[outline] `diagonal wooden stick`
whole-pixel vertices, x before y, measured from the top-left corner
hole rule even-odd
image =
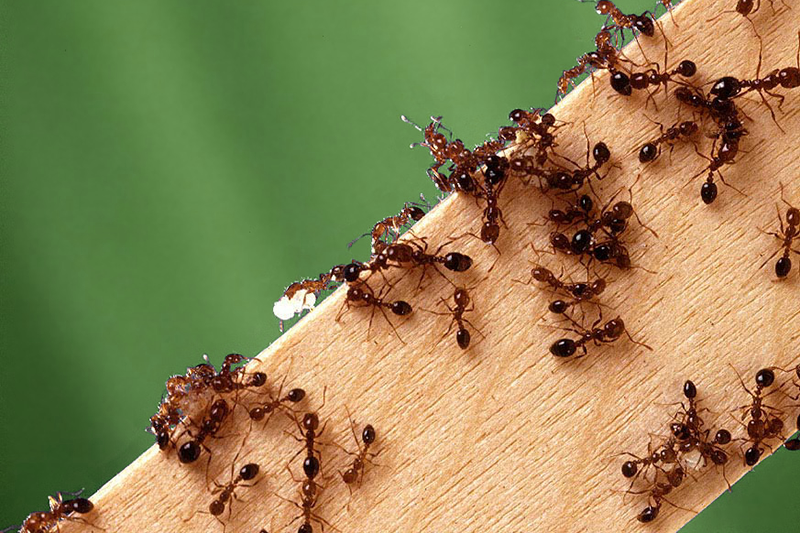
[[[610,91],[606,73],[600,73],[557,106],[552,112],[568,125],[559,131],[559,152],[579,162],[585,157],[584,123],[591,140],[605,140],[618,167],[601,184],[605,197],[640,177],[633,190],[636,213],[659,234],[659,239],[636,227],[631,253],[635,263],[654,271],[613,272],[603,300],[624,318],[632,337],[653,347],[652,353],[623,339],[575,361],[556,360],[547,350],[559,333],[538,319],[547,307],[548,293],[511,280],[526,277],[531,244],[544,250],[547,234],[526,226],[550,209],[549,199],[511,179],[500,200],[506,222],[498,246],[503,255],[475,240],[461,239],[455,246],[475,259],[475,267],[456,282],[471,286],[486,278],[473,293],[476,311],[469,318],[486,337],[473,336],[473,347],[462,353],[452,335],[443,338],[448,318],[421,312],[452,296],[452,287],[435,276],[415,295],[416,278],[400,281],[390,294],[411,300],[416,312],[395,324],[404,345],[378,314],[368,335],[369,310],[351,309],[335,322],[345,295],[341,289],[261,354],[252,368],[266,371],[275,384],[288,373],[287,383],[309,390],[308,407],[316,409],[327,386],[327,399],[320,416],[329,423],[323,439],[355,450],[344,406],[348,407],[359,424],[370,423],[377,429],[381,466],[368,467],[363,484],[350,495],[335,473],[346,468],[347,457],[334,446],[322,447],[325,490],[315,511],[340,531],[675,531],[695,515],[665,506],[657,522],[646,528],[634,521],[644,499],[617,494],[626,488],[615,454],[647,450],[648,432],[658,431],[670,418],[665,404],[679,400],[683,380],[694,379],[704,400],[725,426],[735,425],[728,413],[746,401],[730,365],[748,376],[764,365],[792,366],[800,363],[800,312],[797,273],[784,283],[773,283],[770,267],[758,268],[777,243],[756,228],[776,226],[774,209],[780,180],[795,203],[800,203],[800,142],[800,89],[789,93],[778,118],[787,135],[782,135],[754,95],[744,109],[753,120],[740,162],[723,170],[726,178],[747,196],[721,185],[718,201],[709,208],[698,200],[701,178],[684,185],[707,164],[686,144],[644,168],[636,161],[635,150],[659,131],[644,115],[642,95],[626,99]],[[97,508],[90,521],[110,532],[223,530],[206,511],[212,498],[205,486],[204,460],[188,467],[153,447],[92,496]],[[246,446],[239,457],[259,464],[265,476],[255,487],[238,491],[225,531],[283,531],[300,511],[274,494],[299,502],[296,485],[285,470],[288,459],[297,452],[298,443],[282,434],[292,425],[278,413],[266,428],[249,426],[239,410],[231,433],[214,442],[211,478],[224,479],[246,433]],[[754,78],[759,47],[749,24],[734,14],[706,23],[730,2],[688,0],[674,11],[675,27],[668,16],[662,19],[674,62],[688,57],[697,63],[703,84],[725,74]],[[478,227],[482,209],[472,199],[454,195],[428,214],[413,230],[434,245]],[[764,39],[764,70],[795,64],[800,8],[758,26]],[[721,475],[711,473],[681,487],[669,499],[679,506],[701,511],[727,487]],[[677,107],[661,93],[647,115],[669,125],[677,120]],[[655,62],[663,57],[663,40],[640,40],[644,53]],[[747,471],[737,458],[725,470],[732,482]],[[61,532],[93,530],[81,523],[66,523]],[[641,53],[635,44],[625,54],[641,63]],[[562,259],[542,256],[548,266],[557,269]],[[771,17],[764,6],[757,17]]]

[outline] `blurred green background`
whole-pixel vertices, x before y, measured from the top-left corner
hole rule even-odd
[[[2,1],[1,29],[2,165],[0,247],[0,527],[19,523],[29,512],[46,508],[46,494],[85,487],[90,494],[149,447],[154,439],[144,432],[168,376],[200,362],[206,352],[216,364],[229,351],[253,356],[279,336],[271,305],[291,281],[327,270],[331,265],[367,255],[367,238],[348,251],[346,243],[421,194],[436,195],[424,172],[430,161],[425,149],[408,149],[421,135],[398,118],[402,112],[422,124],[436,113],[468,144],[478,144],[505,122],[511,108],[551,105],[557,77],[588,49],[602,21],[590,5],[568,0],[351,2],[235,2],[140,0],[135,1]],[[684,528],[688,532],[796,530],[800,456],[779,452]],[[653,0],[617,2],[628,13],[652,8]]]

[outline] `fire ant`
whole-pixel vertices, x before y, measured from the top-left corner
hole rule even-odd
[[[483,212],[483,223],[481,229],[480,238],[483,242],[494,246],[499,237],[500,229],[499,221],[504,222],[501,209],[498,206],[498,202],[499,196],[506,182],[506,172],[508,168],[508,159],[500,157],[493,156],[486,160],[486,166],[484,170],[484,184],[482,188],[481,196],[486,199],[486,207]]]
[[[325,525],[332,527],[330,523],[312,511],[318,502],[320,486],[312,479],[307,479],[302,481],[300,492],[301,496],[301,503],[294,502],[274,493],[279,498],[299,508],[302,514],[293,519],[290,524],[299,519],[304,521],[298,529],[298,533],[313,533],[312,521],[320,524],[323,530]],[[262,529],[262,533],[267,533]]]
[[[564,209],[551,209],[545,217],[548,221],[555,223],[557,225],[570,225],[578,221],[584,221],[588,220],[594,208],[594,202],[589,195],[583,194],[577,200],[574,204],[570,204]],[[539,225],[532,222],[530,225]]]
[[[363,478],[365,464],[378,455],[381,451],[375,452],[370,452],[369,449],[374,444],[376,437],[376,433],[374,427],[370,424],[365,425],[361,434],[360,442],[355,431],[355,424],[348,409],[347,413],[350,423],[350,428],[358,448],[358,452],[350,452],[342,447],[346,454],[354,457],[352,464],[344,472],[340,472],[341,477],[352,493],[352,485],[356,483],[360,484]]]
[[[411,221],[419,221],[424,217],[425,212],[419,205],[407,203],[401,211],[395,216],[385,218],[375,224],[370,234],[373,244],[394,232],[394,237],[390,241],[394,241],[399,235],[401,228]]]
[[[317,438],[325,431],[325,424],[318,433],[319,419],[317,413],[305,413],[301,423],[296,417],[292,417],[299,428],[302,438],[292,435],[297,440],[305,443],[304,449],[298,450],[298,454],[305,450],[306,454],[303,464],[305,479],[298,480],[294,476],[287,463],[287,468],[294,482],[302,482],[301,489],[301,505],[275,494],[280,498],[295,505],[302,511],[302,515],[295,518],[292,522],[303,517],[303,523],[298,530],[298,533],[313,533],[312,520],[320,523],[323,527],[330,524],[312,511],[318,500],[318,486],[315,480],[320,471],[319,451],[314,449]],[[323,391],[323,400],[320,410],[325,403],[325,394]]]
[[[662,125],[659,124],[661,131],[661,135],[657,138],[643,145],[639,152],[639,162],[644,163],[653,161],[661,154],[661,145],[665,143],[669,144],[671,153],[675,142],[682,138],[687,139],[695,134],[698,130],[698,126],[696,122],[692,121],[685,121],[670,127],[665,131]]]
[[[774,383],[775,377],[774,371],[769,368],[763,368],[757,372],[755,376],[756,387],[753,393],[748,389],[741,377],[737,375],[743,388],[752,398],[751,405],[742,407],[742,421],[749,414],[750,419],[746,426],[748,436],[745,440],[752,445],[744,453],[745,462],[747,466],[753,466],[757,463],[764,451],[760,445],[767,439],[780,437],[784,424],[780,418],[770,413],[770,411],[780,412],[778,410],[763,403],[763,398],[767,395],[762,395],[763,390],[769,387]]]
[[[352,305],[359,307],[372,307],[368,329],[368,332],[371,328],[375,310],[379,309],[401,342],[403,341],[399,334],[386,313],[384,309],[388,309],[394,314],[398,316],[406,316],[412,312],[412,308],[410,304],[402,300],[387,302],[382,299],[381,295],[375,296],[371,288],[363,282],[349,287],[342,307],[336,318],[338,322],[346,306],[348,308]]]
[[[88,523],[84,518],[73,516],[73,513],[82,514],[90,513],[94,508],[93,503],[86,498],[78,497],[67,500],[63,500],[63,495],[78,496],[83,492],[82,490],[75,493],[61,492],[56,493],[56,498],[48,496],[50,511],[32,513],[23,522],[19,529],[20,533],[42,533],[56,531],[60,531],[58,522],[65,521],[79,521],[97,529],[102,529]],[[2,531],[8,531],[14,527]]]
[[[336,265],[328,272],[319,274],[318,279],[306,279],[289,285],[280,299],[273,304],[273,312],[279,320],[279,328],[283,332],[283,322],[290,319],[306,310],[312,310],[316,302],[317,295],[323,291],[334,288],[334,284],[344,282],[344,265]]]
[[[295,404],[300,402],[306,397],[306,392],[301,388],[294,388],[288,391],[286,395],[281,397],[282,390],[286,377],[280,383],[278,392],[275,398],[270,397],[268,402],[253,408],[248,411],[248,415],[252,421],[261,421],[266,417],[267,422],[274,412],[279,409],[287,411],[291,410],[289,403]]]
[[[463,317],[463,313],[474,311],[474,304],[471,300],[467,288],[460,287],[456,287],[453,295],[454,307],[450,307],[444,298],[439,299],[448,310],[448,313],[431,311],[429,312],[439,315],[452,315],[452,320],[444,336],[448,335],[455,323],[458,327],[456,334],[456,340],[458,345],[463,351],[469,347],[471,339],[471,334],[464,324],[468,324],[480,334],[480,331],[467,319]]]
[[[652,86],[657,87],[663,85],[666,89],[668,82],[673,81],[677,83],[683,83],[672,79],[678,75],[687,78],[693,77],[697,71],[695,63],[689,60],[685,60],[680,62],[678,66],[671,71],[660,72],[656,69],[648,69],[643,72],[635,72],[630,75],[618,76],[612,80],[612,88],[624,96],[630,96],[633,90],[644,90]],[[648,97],[648,102],[653,96],[651,93]],[[627,77],[628,83],[624,83]]]
[[[762,54],[760,54],[755,78],[751,80],[743,80],[730,76],[726,76],[717,80],[712,86],[709,93],[722,100],[729,100],[755,90],[769,110],[773,120],[780,130],[784,131],[777,121],[774,111],[767,101],[764,93],[779,99],[778,107],[781,108],[786,97],[770,92],[778,87],[789,89],[800,87],[800,45],[799,43],[796,62],[797,66],[773,70],[763,78],[759,77],[762,64]],[[800,31],[797,36],[800,42]]]
[[[601,328],[596,327],[600,322],[600,318],[595,322],[590,329],[586,329],[570,319],[578,329],[570,329],[582,336],[577,340],[566,338],[559,339],[551,345],[550,352],[555,356],[565,358],[574,355],[578,348],[582,349],[583,354],[577,357],[579,358],[587,355],[586,344],[592,341],[598,346],[602,343],[611,343],[619,339],[623,333],[626,334],[630,341],[647,349],[653,351],[650,346],[634,340],[628,332],[625,327],[624,321],[619,316],[605,323]]]
[[[775,273],[779,279],[783,279],[787,277],[791,271],[792,265],[790,257],[790,251],[800,255],[800,250],[791,248],[795,240],[800,241],[800,209],[794,207],[784,198],[784,188],[781,182],[781,199],[788,207],[786,214],[786,227],[780,214],[778,203],[776,209],[780,225],[780,232],[771,232],[761,231],[776,238],[782,242],[781,247],[768,257],[761,266],[762,269],[772,258],[783,250],[783,254],[778,260],[775,265]]]
[[[244,481],[252,481],[258,474],[260,469],[258,464],[252,463],[248,463],[241,467],[237,475],[234,478],[234,467],[238,458],[238,453],[231,465],[230,480],[227,484],[221,484],[214,480],[215,487],[211,494],[218,495],[215,500],[209,504],[208,511],[218,521],[223,524],[223,532],[228,525],[219,518],[227,508],[229,512],[229,517],[232,510],[232,504],[233,500],[238,500],[236,494],[236,490],[241,487],[251,487],[256,485],[259,481],[249,484],[243,484]],[[197,511],[191,516],[183,522],[191,521],[197,513],[206,513],[203,511]]]
[[[217,399],[213,404],[199,426],[200,428],[196,435],[193,435],[190,428],[185,431],[194,438],[181,445],[178,451],[178,457],[181,463],[187,464],[196,461],[199,457],[201,453],[201,447],[206,449],[209,454],[209,463],[211,452],[209,448],[204,444],[204,440],[209,436],[215,435],[220,429],[222,424],[230,412],[230,408],[224,399]]]
[[[603,28],[595,37],[596,50],[585,54],[581,56],[577,59],[578,65],[570,69],[563,72],[557,83],[556,103],[560,95],[561,96],[567,95],[570,85],[575,86],[574,80],[589,70],[592,77],[592,83],[594,83],[594,73],[590,69],[602,70],[601,69],[617,72],[623,60],[629,62],[617,49],[612,43],[612,35],[608,28]]]
[[[473,260],[467,255],[457,252],[449,252],[444,255],[439,255],[442,249],[450,243],[441,244],[433,254],[427,253],[428,246],[427,241],[424,237],[410,239],[407,243],[398,243],[390,245],[384,251],[387,261],[391,261],[400,266],[408,264],[418,267],[423,267],[421,282],[428,267],[433,266],[436,271],[441,274],[436,265],[441,265],[453,272],[465,272],[472,266]]]
[[[709,161],[708,166],[692,177],[689,181],[690,182],[707,171],[708,173],[706,180],[701,186],[700,193],[701,199],[707,206],[715,201],[718,193],[718,188],[714,180],[714,173],[718,174],[721,181],[726,185],[745,197],[743,192],[727,183],[724,178],[720,170],[724,165],[733,163],[735,155],[738,151],[738,142],[722,145],[726,150],[721,149],[714,155],[714,150],[716,146],[716,138],[712,150],[713,157],[710,158],[701,153],[695,148],[696,153],[705,159]]]
[[[598,14],[606,16],[615,23],[610,26],[606,25],[605,28],[610,29],[619,29],[621,34],[626,29],[635,30],[648,37],[653,37],[655,33],[655,25],[652,13],[646,12],[641,15],[627,15],[617,8],[611,0],[599,0],[596,5],[596,10]]]

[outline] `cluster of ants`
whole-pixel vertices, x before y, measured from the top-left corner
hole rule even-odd
[[[417,289],[421,287],[430,268],[454,287],[454,307],[449,306],[444,300],[448,313],[429,311],[435,314],[448,314],[452,316],[452,322],[445,335],[451,330],[453,323],[457,325],[456,337],[457,345],[462,349],[468,349],[472,335],[466,326],[470,322],[462,315],[473,310],[467,288],[456,286],[442,271],[440,267],[453,273],[464,273],[472,267],[473,261],[468,255],[455,251],[443,253],[442,249],[452,243],[445,243],[429,254],[428,243],[424,237],[412,237],[400,242],[398,240],[404,228],[410,223],[420,220],[426,214],[421,205],[409,203],[396,215],[386,218],[376,223],[369,234],[371,238],[371,258],[366,262],[354,260],[350,264],[334,266],[330,271],[320,274],[317,279],[307,279],[291,284],[274,306],[274,312],[282,322],[313,306],[317,296],[346,282],[348,288],[344,303],[336,318],[337,322],[345,310],[351,307],[371,307],[369,333],[376,310],[380,312],[401,342],[403,341],[386,311],[398,316],[408,316],[413,310],[411,304],[404,300],[387,300],[388,292],[395,286],[386,277],[385,273],[391,269],[400,269],[406,274],[416,269],[421,270]],[[385,289],[377,293],[367,282],[374,274],[381,274]]]
[[[699,407],[696,384],[689,380],[684,383],[683,394],[687,403],[681,402],[679,410],[671,417],[666,436],[661,436],[657,444],[650,443],[647,455],[640,457],[628,452],[622,453],[631,457],[621,465],[622,475],[631,481],[627,494],[647,494],[647,504],[637,515],[638,522],[647,523],[657,518],[664,502],[681,509],[666,497],[689,477],[696,479],[696,475],[711,465],[724,470],[732,456],[741,454],[745,465],[749,467],[755,466],[767,448],[772,449],[770,443],[784,440],[783,412],[765,401],[766,396],[782,390],[783,385],[791,383],[799,390],[795,395],[784,392],[787,397],[795,401],[800,400],[800,382],[786,382],[780,386],[774,386],[776,378],[775,371],[793,373],[800,379],[800,364],[794,369],[786,370],[774,367],[760,369],[755,375],[755,386],[751,391],[739,376],[739,381],[750,398],[750,403],[738,409],[741,418],[735,420],[743,427],[743,436],[735,438],[729,430],[722,428],[715,430],[706,428],[701,413],[709,409]],[[800,449],[800,436],[784,441],[785,448],[795,451]],[[800,432],[800,415],[798,415],[796,429]],[[639,490],[632,490],[638,482]]]
[[[593,187],[613,169],[611,148],[603,141],[587,142],[585,164],[578,163],[558,153],[558,131],[565,125],[544,109],[514,110],[508,116],[513,124],[499,128],[497,136],[471,150],[435,117],[423,128],[402,117],[423,133],[423,141],[414,145],[426,146],[435,160],[427,173],[441,193],[471,196],[482,208],[479,231],[467,234],[500,251],[497,245],[505,222],[500,204],[501,193],[511,178],[526,186],[536,185],[554,201],[545,221],[558,227],[548,235],[552,253],[573,256],[587,268],[597,264],[622,271],[635,268],[623,237],[632,218],[658,238],[657,233],[642,223],[630,201],[617,200],[617,192],[604,203]],[[599,0],[595,10],[608,19],[594,40],[596,49],[577,58],[578,65],[565,71],[558,81],[556,99],[565,96],[580,77],[607,70],[612,91],[625,98],[647,90],[646,108],[661,88],[669,96],[668,84],[676,85],[671,97],[694,116],[662,129],[660,135],[637,149],[641,165],[655,163],[664,148],[690,141],[708,164],[695,177],[707,175],[699,190],[702,203],[712,204],[719,195],[715,177],[729,187],[720,170],[736,162],[742,140],[748,138],[747,117],[737,103],[740,97],[756,91],[777,125],[775,114],[766,97],[777,98],[779,110],[785,97],[774,91],[800,88],[800,48],[796,66],[777,68],[761,77],[761,57],[754,79],[725,76],[713,82],[707,92],[691,83],[699,70],[695,62],[685,59],[670,71],[666,64],[670,44],[665,35],[664,66],[648,61],[638,65],[621,51],[628,30],[634,39],[655,37],[660,25],[653,13],[625,14],[609,0]],[[167,380],[166,393],[149,427],[163,453],[174,451],[180,464],[194,464],[206,452],[206,485],[213,452],[210,446],[233,417],[237,407],[245,411],[251,424],[266,423],[278,412],[296,427],[302,446],[290,462],[303,453],[302,478],[296,478],[287,464],[292,479],[299,484],[300,503],[275,495],[300,509],[298,533],[313,533],[312,522],[329,525],[316,511],[323,486],[317,480],[322,468],[319,437],[325,430],[316,412],[299,413],[295,407],[307,397],[302,387],[283,392],[283,381],[274,395],[263,372],[245,372],[246,357],[231,353],[218,370],[207,361]],[[377,222],[369,233],[372,251],[369,260],[337,265],[315,278],[292,283],[272,308],[282,322],[313,309],[319,295],[346,283],[348,291],[336,321],[350,306],[371,308],[370,323],[378,310],[403,342],[387,312],[402,318],[414,311],[408,300],[387,298],[394,285],[385,277],[388,270],[421,271],[418,288],[431,268],[454,287],[452,306],[442,299],[447,312],[430,312],[452,317],[446,336],[456,324],[456,343],[461,350],[470,347],[471,334],[464,314],[475,309],[468,289],[452,282],[442,270],[463,274],[473,266],[473,259],[458,251],[441,252],[458,237],[430,252],[425,237],[399,238],[406,228],[425,217],[425,204],[407,203],[399,213]],[[648,504],[636,517],[643,523],[655,520],[667,496],[702,467],[712,464],[724,469],[737,442],[748,448],[743,452],[745,465],[754,466],[772,441],[783,440],[782,412],[764,402],[778,367],[759,370],[753,391],[742,385],[752,399],[740,416],[747,435],[736,439],[727,429],[706,429],[694,382],[686,381],[683,391],[686,401],[672,417],[668,434],[642,458],[635,456],[622,465],[623,476],[631,480],[630,493],[647,494]],[[573,282],[538,264],[531,271],[531,278],[562,295],[549,304],[549,311],[566,318],[580,337],[559,339],[550,346],[550,354],[562,358],[587,355],[587,345],[612,343],[625,335],[635,344],[651,349],[631,337],[621,316],[602,323],[602,304],[596,300],[607,289],[608,277],[587,275],[587,280]],[[238,469],[238,452],[226,483],[215,482],[207,512],[223,524],[239,490],[257,484],[262,467],[249,461]],[[76,515],[90,513],[95,506],[86,498],[64,499],[61,493],[50,499],[50,511],[31,514],[18,530],[22,533],[53,533],[62,520],[84,520]],[[800,254],[800,211],[786,200],[781,184],[781,200],[787,207],[784,221],[778,207],[779,231],[765,232],[779,240],[781,246],[762,264],[781,254],[774,267],[777,278],[786,278],[792,270],[791,253]],[[367,464],[378,454],[371,450],[377,435],[372,425],[364,425],[360,437],[348,411],[357,452],[346,451],[353,458],[339,477],[351,488],[361,482]],[[571,311],[585,304],[597,306],[599,317],[589,328],[582,325]],[[761,42],[751,17],[760,7],[760,2],[738,0],[732,12],[748,19]],[[700,131],[712,142],[707,156],[701,153],[696,141]],[[377,291],[367,282],[377,273],[384,280],[384,289]],[[786,449],[800,450],[800,436],[785,442]],[[673,0],[657,0],[671,13]],[[800,401],[800,382],[794,382],[799,392],[790,398]],[[562,229],[576,226],[570,236]],[[800,378],[800,365],[792,371]],[[644,487],[633,492],[636,482]]]
[[[158,411],[151,419],[151,430],[161,451],[177,450],[177,459],[184,464],[196,463],[204,450],[208,456],[205,467],[207,477],[213,453],[209,446],[209,437],[217,438],[226,421],[231,419],[237,406],[242,408],[250,422],[250,430],[242,443],[242,449],[255,424],[266,425],[275,413],[281,413],[296,427],[299,434],[284,432],[303,444],[287,464],[287,469],[293,481],[300,484],[300,504],[276,493],[275,496],[297,507],[300,513],[294,520],[302,520],[297,533],[313,533],[313,522],[329,525],[315,510],[323,487],[317,479],[322,469],[322,457],[319,438],[325,430],[325,424],[320,427],[319,413],[310,411],[299,414],[295,407],[307,397],[306,390],[294,387],[283,394],[285,377],[275,393],[267,389],[267,376],[262,372],[247,372],[244,366],[232,367],[250,360],[237,353],[226,356],[219,370],[207,362],[188,369],[185,375],[175,375],[166,382],[167,396],[163,398]],[[214,498],[208,506],[208,511],[197,511],[184,521],[191,521],[197,513],[207,513],[215,517],[226,529],[226,522],[221,518],[227,509],[229,517],[232,504],[237,498],[237,489],[256,486],[261,468],[257,463],[245,463],[234,476],[241,448],[230,465],[229,480],[224,483],[214,482],[214,488],[209,490]],[[348,415],[358,451],[352,452],[338,444],[333,443],[353,458],[345,469],[339,472],[341,479],[350,488],[361,483],[366,466],[377,453],[369,450],[376,439],[376,431],[370,423],[363,427],[360,442],[356,435],[355,424],[348,410]],[[296,479],[289,465],[303,453],[302,469],[304,477]],[[323,400],[319,410],[325,406],[325,390]]]
[[[176,452],[178,462],[185,465],[197,464],[204,451],[208,458],[205,463],[205,483],[212,499],[206,510],[197,511],[183,521],[189,522],[198,514],[209,514],[227,528],[224,516],[227,510],[229,519],[238,491],[257,485],[262,467],[253,461],[239,466],[239,456],[255,424],[267,425],[274,414],[280,413],[297,428],[297,434],[287,431],[283,432],[303,444],[286,465],[291,478],[300,485],[300,503],[274,493],[276,497],[298,507],[299,515],[292,521],[302,521],[297,533],[314,533],[313,522],[331,525],[315,511],[323,485],[318,482],[318,476],[329,481],[335,476],[322,476],[322,457],[319,438],[325,430],[325,424],[321,427],[317,412],[299,412],[295,407],[308,396],[303,388],[292,388],[283,394],[284,378],[276,392],[269,390],[266,373],[260,372],[247,372],[244,366],[234,366],[252,360],[239,354],[228,354],[218,370],[208,362],[189,368],[185,374],[172,376],[166,382],[167,395],[163,397],[156,414],[151,417],[149,429],[163,453]],[[61,521],[78,521],[99,530],[104,530],[76,515],[90,513],[95,508],[89,499],[77,497],[65,501],[60,492],[56,498],[50,498],[50,511],[30,514],[19,528],[20,533],[57,533]],[[221,483],[215,479],[211,488],[208,478],[213,452],[211,442],[228,438],[222,431],[226,425],[231,425],[236,407],[245,411],[251,427],[231,464],[228,480]],[[371,449],[378,435],[371,424],[363,425],[360,438],[356,435],[356,425],[349,411],[348,416],[357,448],[354,452],[335,442],[331,442],[351,458],[338,475],[351,491],[362,482],[366,467],[380,453]],[[305,476],[296,479],[289,465],[303,453],[302,469]],[[325,406],[325,391],[319,410]],[[1,532],[11,531],[16,525]]]

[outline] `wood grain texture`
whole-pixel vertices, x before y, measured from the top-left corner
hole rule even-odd
[[[632,336],[654,348],[652,353],[624,339],[607,347],[591,347],[587,358],[560,361],[547,352],[560,333],[545,315],[549,292],[513,281],[529,278],[531,247],[546,248],[548,228],[527,226],[544,215],[552,203],[537,190],[510,179],[500,199],[506,223],[498,244],[501,253],[467,237],[453,246],[475,258],[475,267],[455,281],[472,287],[476,311],[467,316],[481,332],[466,353],[456,347],[453,330],[444,338],[449,319],[423,311],[443,310],[439,298],[452,299],[452,288],[435,275],[427,279],[422,293],[415,293],[417,274],[398,280],[390,295],[409,300],[416,310],[406,319],[393,319],[404,345],[377,313],[368,335],[369,310],[352,308],[336,321],[345,293],[340,289],[260,355],[251,368],[266,371],[273,384],[288,374],[287,385],[304,387],[311,394],[305,406],[316,410],[326,387],[326,402],[319,415],[328,423],[322,440],[355,449],[344,406],[349,408],[360,427],[370,421],[378,431],[379,466],[368,468],[363,483],[351,496],[338,478],[348,459],[336,446],[323,447],[323,474],[330,477],[316,511],[340,531],[676,531],[695,514],[665,505],[657,522],[645,527],[634,521],[644,499],[619,494],[626,488],[616,453],[646,451],[650,432],[662,431],[685,378],[694,380],[711,414],[706,423],[716,427],[715,417],[740,434],[729,412],[746,402],[732,367],[749,375],[764,365],[792,366],[800,363],[800,279],[795,271],[787,282],[775,283],[772,266],[758,267],[779,243],[756,228],[776,229],[775,205],[781,181],[794,205],[800,204],[800,90],[790,91],[778,116],[786,135],[780,132],[755,94],[745,97],[743,107],[752,120],[739,163],[724,169],[725,178],[747,196],[721,185],[717,203],[705,207],[698,198],[703,176],[689,179],[708,164],[685,144],[645,168],[637,162],[638,147],[658,134],[658,126],[645,117],[670,125],[678,120],[678,107],[661,92],[645,113],[642,94],[626,99],[611,92],[604,72],[583,84],[552,111],[568,125],[559,131],[559,152],[579,162],[585,159],[584,125],[591,141],[605,140],[618,167],[600,184],[604,197],[633,183],[634,204],[643,221],[660,235],[656,238],[634,223],[629,240],[633,263],[651,270],[614,271],[603,301],[612,308],[603,314],[623,317]],[[207,509],[212,498],[205,486],[204,459],[189,467],[153,447],[91,497],[97,508],[90,521],[112,533],[223,531],[212,516],[194,512]],[[299,502],[298,489],[286,470],[287,461],[301,446],[283,433],[293,427],[282,415],[253,430],[239,449],[250,424],[238,409],[235,423],[215,442],[210,478],[226,481],[233,456],[260,464],[264,474],[257,486],[239,491],[225,532],[283,531],[300,511],[274,494]],[[729,73],[747,79],[755,75],[759,49],[751,25],[735,14],[724,15],[709,25],[706,20],[730,6],[730,1],[688,0],[673,11],[677,28],[668,16],[661,19],[670,43],[670,64],[688,57],[698,63],[700,84]],[[763,71],[795,64],[800,6],[775,18],[766,3],[753,18],[764,40]],[[482,210],[472,199],[453,194],[413,228],[434,246],[466,231],[477,231]],[[669,500],[699,512],[727,488],[722,476],[712,470],[698,483],[686,483]],[[663,40],[640,40],[649,59],[662,62]],[[747,472],[738,458],[725,469],[731,483]],[[553,269],[578,264],[545,254],[540,261]],[[76,522],[62,526],[63,533],[93,529]],[[625,51],[634,61],[642,56],[635,44]],[[291,465],[299,478],[300,459]],[[775,394],[777,405],[789,405]]]

